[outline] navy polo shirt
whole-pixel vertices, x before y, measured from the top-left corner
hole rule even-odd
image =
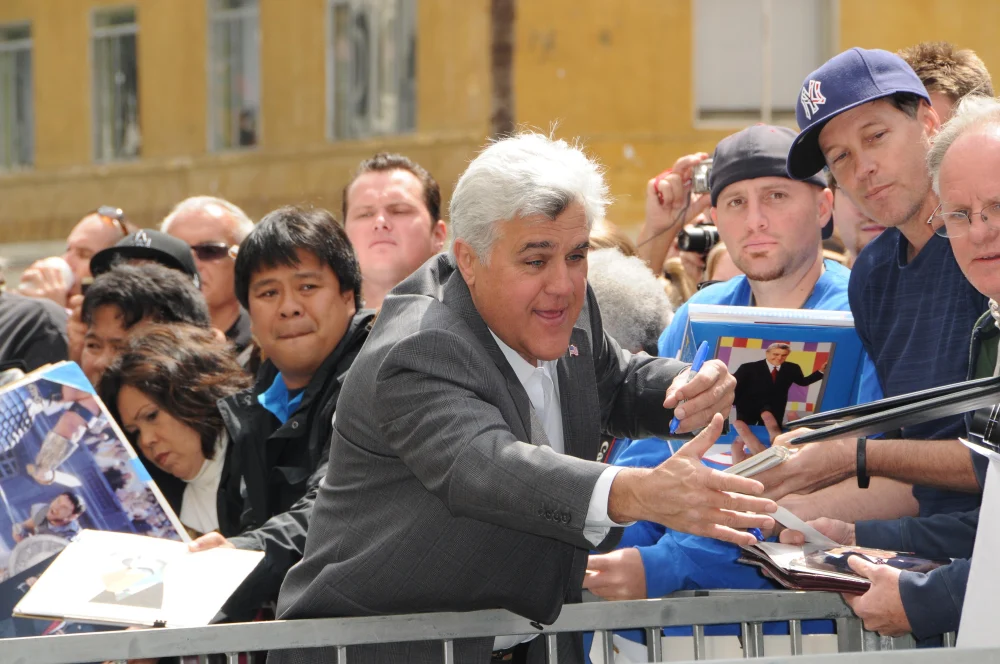
[[[947,239],[934,235],[913,260],[907,261],[908,240],[896,229],[888,229],[868,245],[860,254],[851,272],[848,293],[857,332],[875,366],[878,377],[886,397],[965,381],[968,375],[971,333],[982,312],[988,308],[988,300],[971,285],[960,270]],[[978,506],[981,496],[918,486],[913,493],[920,504],[920,515],[973,510]],[[959,415],[905,428],[901,434],[908,439],[954,439],[966,433],[964,416]]]

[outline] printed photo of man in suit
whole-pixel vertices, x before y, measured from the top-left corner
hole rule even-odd
[[[764,425],[761,415],[762,411],[768,411],[780,422],[784,421],[789,388],[793,385],[807,386],[823,380],[828,363],[820,370],[805,376],[800,366],[793,362],[786,362],[791,352],[790,344],[777,342],[769,345],[762,360],[742,364],[736,371],[734,375],[737,381],[734,404],[737,419],[749,425]]]
[[[569,143],[529,132],[496,141],[483,150],[458,181],[449,208],[454,240],[451,252],[434,257],[388,293],[366,343],[344,381],[333,428],[329,466],[310,519],[304,557],[286,576],[276,610],[281,620],[502,608],[543,623],[553,623],[565,602],[580,602],[589,551],[613,549],[626,523],[645,519],[738,544],[756,541],[745,529],[771,525],[772,501],[755,497],[762,489],[758,482],[708,469],[699,459],[717,438],[732,404],[735,381],[720,360],[709,361],[688,383],[689,367],[677,361],[626,352],[606,332],[586,274],[590,229],[604,214],[608,190],[599,165]],[[675,415],[682,433],[706,429],[660,466],[650,469],[613,467],[597,462],[602,432],[621,437],[665,436]],[[545,641],[527,635],[455,640],[454,657],[458,662],[545,661]],[[402,642],[348,648],[351,662],[441,662],[440,643]],[[334,661],[334,648],[271,651],[268,662],[301,664]],[[559,635],[559,662],[584,661],[581,636]]]

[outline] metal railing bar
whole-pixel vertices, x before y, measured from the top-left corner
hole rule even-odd
[[[942,637],[942,643],[943,647],[956,647],[956,636],[957,636],[955,632],[947,632]]]
[[[647,643],[647,657],[648,661],[653,663],[662,662],[663,658],[662,645],[661,628],[657,627],[648,627],[645,631]]]
[[[454,647],[454,642],[450,639],[443,640],[443,664],[455,664]]]
[[[545,634],[546,646],[546,659],[549,664],[558,664],[558,651],[557,634]]]
[[[744,658],[754,658],[764,656],[763,639],[763,627],[761,623],[757,622],[743,622],[741,625],[741,633],[743,641],[743,654]]]
[[[615,648],[614,648],[612,632],[608,631],[602,630],[598,632],[601,636],[603,645],[603,656],[605,664],[613,664],[615,661]]]
[[[347,648],[343,646],[336,648],[337,660],[337,664],[348,664],[348,659]]]
[[[692,633],[694,644],[694,660],[703,660],[707,657],[705,637],[705,630],[703,625],[694,625],[692,628]]]
[[[790,651],[791,655],[796,656],[803,654],[802,625],[801,620],[789,620]]]

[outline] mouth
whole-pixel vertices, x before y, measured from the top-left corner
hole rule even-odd
[[[993,262],[1000,261],[1000,253],[994,253],[976,257],[974,260],[977,262],[983,262],[988,263]]]
[[[300,338],[308,335],[313,333],[313,330],[304,330],[300,331],[292,331],[277,335],[279,340],[288,340]]]
[[[886,229],[886,227],[876,224],[868,224],[860,226],[860,231],[867,232],[880,233]]]
[[[382,239],[371,242],[368,248],[373,248],[377,246],[396,246],[397,243],[393,240],[389,239]]]
[[[161,467],[165,467],[166,462],[170,456],[170,452],[164,452],[157,455],[153,460],[156,465]]]
[[[567,309],[565,308],[558,309],[534,310],[533,313],[541,319],[544,324],[554,326],[559,326],[566,320],[567,314]]]
[[[893,185],[889,184],[887,185],[883,185],[870,190],[866,195],[865,193],[865,198],[870,200],[878,198]]]

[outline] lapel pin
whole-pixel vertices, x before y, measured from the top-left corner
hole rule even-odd
[[[568,350],[570,358],[571,357],[575,357],[579,356],[579,352],[576,346],[571,344]]]

